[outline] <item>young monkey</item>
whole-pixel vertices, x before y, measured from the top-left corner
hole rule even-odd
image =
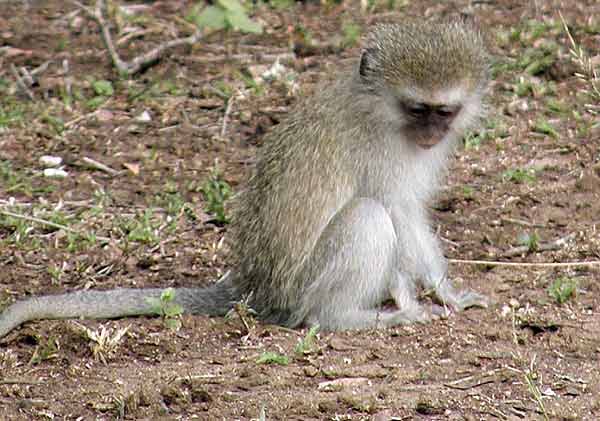
[[[220,281],[206,288],[178,288],[174,299],[189,313],[223,316],[240,299],[246,299],[262,320],[291,327],[317,323],[325,330],[364,328],[429,321],[433,313],[417,300],[417,287],[433,291],[435,301],[456,312],[471,306],[487,306],[487,298],[473,292],[455,290],[447,277],[447,265],[438,242],[430,228],[427,205],[438,188],[449,158],[462,136],[481,117],[488,78],[488,56],[480,33],[459,22],[436,23],[421,21],[377,25],[368,36],[361,57],[353,69],[303,102],[266,136],[253,178],[237,199],[231,230],[234,269]],[[68,294],[33,298],[13,304],[0,315],[0,337],[28,320],[58,318],[105,318],[154,314],[154,308],[147,298],[160,296],[161,289],[117,289],[108,291],[82,291]],[[398,309],[384,311],[381,304],[392,298]]]

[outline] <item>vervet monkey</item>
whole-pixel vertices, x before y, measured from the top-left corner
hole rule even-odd
[[[447,278],[447,265],[438,241],[430,229],[427,205],[439,186],[450,156],[461,137],[482,116],[482,102],[488,82],[488,56],[480,33],[459,22],[434,23],[426,21],[412,21],[400,24],[380,24],[369,34],[357,65],[301,103],[265,137],[253,177],[238,198],[230,231],[234,263],[229,276],[207,288],[176,288],[175,300],[189,313],[222,316],[243,298],[262,320],[291,327],[318,324],[325,330],[367,328],[428,321],[436,312],[426,308],[417,298],[418,288],[432,291],[436,302],[456,311],[472,306],[486,306],[487,298],[470,291],[456,291]],[[0,316],[0,337],[25,321],[37,319],[74,318],[106,318],[153,314],[155,310],[147,298],[160,296],[162,289],[118,289],[107,291],[87,291],[33,298],[10,305]],[[397,309],[384,310],[381,303],[393,299]]]

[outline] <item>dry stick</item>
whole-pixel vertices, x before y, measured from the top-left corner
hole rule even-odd
[[[225,55],[214,57],[185,57],[184,59],[186,62],[198,64],[207,64],[218,63],[226,61],[239,61],[244,63],[267,62],[273,62],[278,59],[281,60],[292,60],[296,58],[295,53],[280,53],[276,54],[262,53],[251,54],[247,53],[241,53],[237,54]]]
[[[451,263],[466,264],[496,266],[532,267],[566,267],[589,266],[593,266],[600,265],[600,261],[563,262],[543,263],[521,262],[512,262],[494,261],[478,260],[456,259],[448,259]],[[575,237],[575,234],[571,234],[554,241],[539,245],[536,251],[543,251],[554,250],[559,248]],[[503,255],[510,256],[528,252],[530,247],[524,246],[512,249]]]
[[[570,234],[566,236],[550,242],[540,244],[532,250],[531,247],[526,245],[512,248],[503,253],[503,257],[510,257],[517,256],[530,251],[545,251],[556,250],[562,247],[576,236],[575,234]]]
[[[101,111],[102,111],[102,108],[106,106],[111,102],[111,98],[109,98],[103,103],[99,105],[97,109],[87,114],[81,115],[71,120],[64,124],[64,128],[66,129],[80,122],[81,121],[91,117],[97,114]]]
[[[149,28],[151,29],[147,29],[135,31],[128,34],[124,36],[117,40],[116,44],[118,45],[122,45],[128,43],[131,39],[136,38],[140,38],[149,34],[160,33],[162,32],[160,28]]]
[[[0,380],[0,384],[5,385],[35,385],[44,384],[44,382],[42,381],[30,380],[14,379],[7,378]]]
[[[19,219],[27,220],[33,222],[63,230],[77,235],[84,236],[83,232],[68,227],[60,224],[38,218],[11,212],[10,211],[0,210],[0,214],[7,216],[13,217]],[[97,239],[101,241],[110,242],[111,240],[110,238],[101,236],[96,236],[96,240]]]
[[[505,223],[509,223],[517,225],[522,226],[537,228],[545,228],[545,225],[541,224],[532,223],[527,221],[521,220],[520,219],[504,217],[505,218],[501,218],[501,221]]]
[[[235,95],[231,95],[227,101],[227,105],[224,116],[220,136],[221,138],[225,138],[227,127],[229,116],[231,112],[234,100],[235,100]]]
[[[155,48],[139,56],[128,62],[121,59],[116,50],[113,43],[108,25],[104,18],[103,11],[105,8],[103,0],[97,0],[95,10],[92,10],[76,0],[69,0],[75,5],[79,7],[93,20],[98,24],[101,30],[101,37],[108,51],[114,65],[120,73],[130,76],[136,73],[150,64],[158,60],[164,53],[168,49],[183,45],[191,45],[197,42],[203,37],[199,31],[188,37],[175,39],[162,44]]]
[[[29,71],[30,77],[36,76],[46,71],[50,63],[51,65],[52,61],[53,60],[47,60],[39,66],[30,72]]]
[[[28,87],[19,74],[19,73],[14,64],[11,64],[10,67],[12,73],[16,80],[16,82],[18,86],[27,96],[30,100],[34,100],[34,96],[32,92],[30,91]]]
[[[119,171],[115,170],[100,162],[99,162],[87,157],[82,157],[82,161],[87,164],[93,168],[107,173],[111,175],[115,176],[119,174]]]
[[[513,262],[493,261],[479,260],[457,259],[448,259],[448,261],[452,263],[472,265],[501,266],[524,267],[545,267],[549,268],[558,267],[571,267],[594,266],[600,266],[600,261],[591,261],[569,262],[540,263],[524,262]]]
[[[26,84],[27,86],[31,87],[35,83],[33,77],[29,72],[26,67],[22,66],[20,69],[20,72],[22,76],[22,78]]]

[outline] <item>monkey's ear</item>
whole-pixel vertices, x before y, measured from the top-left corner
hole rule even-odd
[[[359,72],[360,76],[364,79],[368,77],[371,72],[373,68],[373,64],[375,52],[375,50],[371,48],[365,48],[362,53],[359,66]]]

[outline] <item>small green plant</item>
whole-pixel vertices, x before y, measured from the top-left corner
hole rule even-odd
[[[112,96],[114,93],[114,89],[111,82],[106,80],[93,80],[91,84],[95,94],[99,96],[108,97]]]
[[[239,72],[238,75],[244,82],[245,87],[252,91],[254,95],[259,96],[263,95],[265,90],[264,85],[258,81],[254,79],[251,75],[243,73],[244,72]]]
[[[247,33],[254,33],[259,34],[263,32],[263,28],[261,24],[250,19],[243,4],[238,0],[216,0],[213,4],[202,9],[204,2],[200,3],[192,9],[191,13],[187,17],[188,20],[196,24],[200,29],[209,28],[216,30],[227,29],[238,30]]]
[[[515,88],[515,93],[520,97],[524,97],[532,95],[534,91],[534,86],[532,82],[531,81],[520,78],[518,82],[516,83]]]
[[[302,356],[311,353],[315,351],[316,345],[317,334],[319,330],[319,325],[313,325],[308,331],[304,338],[299,341],[294,350],[297,355]]]
[[[291,0],[269,0],[268,4],[273,8],[277,10],[282,10],[287,9],[293,7],[295,1]]]
[[[66,271],[68,266],[66,261],[63,261],[62,264],[58,265],[52,265],[48,267],[48,272],[50,275],[52,279],[52,284],[57,285],[61,283],[62,278]]]
[[[549,286],[548,290],[548,294],[559,304],[563,304],[572,297],[575,297],[577,293],[577,281],[566,277],[559,277]]]
[[[61,52],[66,51],[69,47],[69,39],[64,37],[58,40],[56,47],[56,52]]]
[[[229,219],[226,214],[225,203],[231,196],[232,190],[229,184],[224,180],[216,164],[211,171],[210,175],[201,188],[204,199],[206,203],[205,208],[206,211],[214,216],[217,223],[221,224],[225,224],[229,222]]]
[[[546,102],[547,107],[548,111],[555,114],[559,114],[563,115],[568,113],[569,109],[568,105],[562,101],[558,100],[554,98],[549,98]]]
[[[53,338],[49,338],[45,343],[41,343],[36,347],[30,360],[28,364],[38,364],[41,362],[57,357],[59,349],[57,341]]]
[[[64,122],[60,117],[56,117],[46,113],[46,114],[42,116],[41,121],[49,126],[49,127],[55,134],[60,135],[63,133],[64,129]]]
[[[533,232],[534,233],[523,233],[519,235],[518,242],[519,244],[527,247],[529,252],[534,252],[538,249],[539,243],[539,237],[537,233]]]
[[[17,103],[12,102],[8,104],[0,104],[0,130],[21,123],[25,120],[25,113],[24,106]]]
[[[137,217],[125,220],[122,225],[122,229],[127,233],[127,239],[130,241],[139,242],[149,244],[156,244],[159,239],[158,232],[159,222],[155,221],[151,210],[147,209],[142,214],[137,216]]]
[[[534,132],[550,136],[553,138],[558,138],[559,136],[558,132],[556,130],[548,121],[544,120],[538,120],[534,125],[532,128]]]
[[[33,192],[33,188],[31,184],[30,177],[22,171],[19,171],[13,168],[11,162],[0,160],[0,189],[3,189],[7,193],[17,192],[22,193],[28,196],[31,196]]]
[[[345,48],[352,47],[358,44],[361,34],[361,27],[353,22],[347,22],[342,25],[343,38],[342,45]]]
[[[507,170],[502,173],[502,177],[503,181],[511,181],[515,183],[520,184],[527,182],[531,182],[535,181],[536,173],[535,169],[531,168],[518,168],[516,169],[511,169]]]
[[[1,213],[0,214],[0,228],[11,233],[4,241],[17,245],[24,245],[29,244],[33,241],[37,243],[37,240],[31,235],[35,229],[33,223],[24,219]]]
[[[558,46],[554,43],[544,43],[534,48],[527,48],[521,57],[518,62],[519,67],[526,73],[533,76],[539,75],[545,73],[553,66],[557,59]]]
[[[488,141],[500,138],[505,138],[509,136],[509,131],[507,126],[502,120],[490,119],[487,123],[485,127],[475,132],[468,132],[464,138],[464,144],[466,149],[477,149],[482,144]]]
[[[95,233],[84,233],[84,234],[73,232],[67,232],[66,238],[67,242],[66,249],[70,252],[77,252],[82,251],[95,245],[97,240]]]
[[[183,307],[175,302],[176,291],[172,288],[167,288],[161,292],[160,298],[147,298],[147,302],[152,306],[152,311],[163,318],[165,324],[169,329],[176,330],[180,329],[181,325],[181,319],[180,317],[183,313]]]
[[[463,198],[466,200],[472,200],[474,196],[475,192],[475,190],[473,187],[469,186],[463,186],[462,189]]]
[[[156,205],[165,209],[167,215],[174,217],[178,216],[184,211],[187,215],[190,210],[193,215],[193,210],[190,204],[186,201],[179,191],[179,187],[173,182],[167,180],[161,192],[155,196]]]
[[[92,88],[94,92],[94,96],[85,103],[91,109],[97,109],[104,103],[114,94],[114,90],[113,86],[111,82],[106,80],[92,80],[90,83]]]
[[[275,352],[271,352],[267,351],[267,352],[262,353],[260,357],[256,361],[257,364],[268,364],[289,365],[289,358],[286,356]]]
[[[470,132],[465,136],[464,141],[465,149],[469,150],[470,149],[477,149],[481,144],[483,140],[483,137],[481,133],[478,133]]]
[[[527,385],[529,391],[532,397],[537,404],[539,410],[543,415],[545,420],[549,420],[543,399],[543,396],[538,386],[536,381],[539,376],[533,371],[534,367],[532,362],[532,365],[528,371],[527,369],[524,373],[525,381]]]

